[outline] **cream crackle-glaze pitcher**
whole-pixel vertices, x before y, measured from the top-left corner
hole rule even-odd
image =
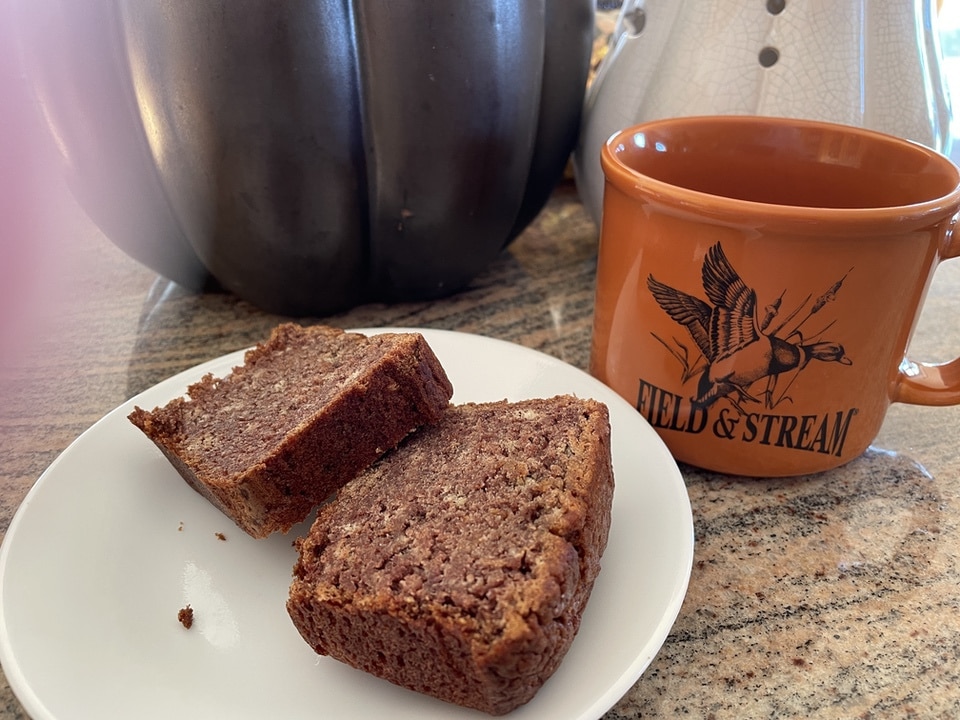
[[[624,0],[607,53],[587,94],[580,140],[573,159],[579,193],[595,220],[599,220],[603,189],[599,149],[614,132],[640,122],[668,117],[715,114],[753,114],[817,119],[865,127],[897,135],[947,153],[950,107],[943,77],[933,0]]]

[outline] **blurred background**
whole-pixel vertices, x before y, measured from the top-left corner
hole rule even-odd
[[[98,252],[104,252],[101,232],[75,203],[56,167],[53,146],[41,137],[35,108],[17,64],[15,39],[11,31],[12,0],[0,0],[0,371],[27,356],[34,341],[45,334],[61,309],[75,301],[80,293],[96,292],[95,288],[74,284],[75,268],[81,265],[96,267]],[[960,97],[960,0],[940,0],[939,25],[944,72],[955,104],[951,128],[954,137],[960,137],[960,123],[956,106]],[[606,35],[613,29],[620,3],[616,0],[598,0],[597,39],[593,63],[602,59]],[[951,153],[954,160],[960,159],[960,142],[954,142]],[[103,277],[100,281],[113,284],[123,279]]]
[[[960,103],[960,0],[942,0],[939,16],[939,26],[943,59],[943,66],[954,105],[951,126],[951,133],[954,138],[960,137],[960,120],[958,120],[957,104]],[[955,162],[960,156],[960,142],[955,140],[951,154]]]

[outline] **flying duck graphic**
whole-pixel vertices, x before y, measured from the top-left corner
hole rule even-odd
[[[721,397],[726,397],[742,412],[741,401],[762,402],[750,394],[750,387],[759,380],[767,379],[766,406],[772,407],[772,395],[777,377],[784,373],[802,370],[812,360],[852,365],[842,345],[834,342],[794,343],[765,331],[779,308],[779,300],[767,307],[763,318],[757,318],[757,299],[755,291],[747,286],[729,263],[720,245],[716,244],[709,249],[702,267],[703,289],[712,306],[698,298],[664,284],[649,275],[647,285],[659,305],[672,319],[686,327],[707,363],[701,372],[694,402],[702,406],[709,406]],[[842,280],[817,301],[814,312],[835,294]]]

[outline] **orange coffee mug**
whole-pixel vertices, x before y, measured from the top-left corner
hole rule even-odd
[[[767,477],[807,474],[838,466],[861,454],[875,438],[892,402],[934,405],[960,404],[960,358],[940,365],[912,361],[905,354],[937,263],[960,254],[960,239],[954,230],[960,205],[960,171],[944,155],[907,141],[868,130],[820,122],[747,116],[669,118],[632,127],[613,136],[602,149],[601,162],[605,176],[590,371],[633,404],[656,430],[679,461],[725,473]]]

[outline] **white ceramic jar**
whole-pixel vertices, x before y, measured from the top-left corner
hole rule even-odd
[[[599,162],[601,145],[615,132],[632,124],[664,117],[712,114],[754,114],[818,119],[872,128],[916,141],[944,152],[948,151],[949,101],[942,76],[933,0],[625,0],[606,55],[587,94],[580,139],[574,158],[579,193],[596,221],[599,217],[604,182]]]

